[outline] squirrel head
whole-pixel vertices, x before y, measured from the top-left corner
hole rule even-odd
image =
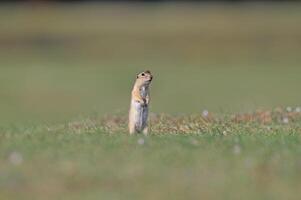
[[[136,83],[142,86],[145,85],[149,85],[151,82],[153,78],[153,76],[149,70],[145,70],[147,71],[144,71],[138,74],[136,78]]]

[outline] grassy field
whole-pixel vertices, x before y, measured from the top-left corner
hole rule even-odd
[[[133,5],[87,4],[53,4],[11,5],[0,5],[0,199],[181,199],[300,199],[301,139],[301,95],[300,91],[301,57],[301,4],[262,5],[258,4],[223,5],[197,4],[137,4]],[[149,68],[154,75],[151,91],[151,136],[126,136],[126,118],[130,97],[130,92],[136,73]]]
[[[300,195],[301,139],[301,112],[276,111],[270,112],[258,112],[251,115],[239,115],[230,117],[196,116],[189,116],[177,117],[164,115],[152,116],[152,135],[148,137],[138,136],[129,137],[125,132],[125,118],[116,117],[80,119],[64,124],[59,124],[55,126],[9,127],[1,129],[0,158],[0,199],[243,199],[299,199]]]

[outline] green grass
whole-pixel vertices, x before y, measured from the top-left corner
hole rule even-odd
[[[44,127],[36,127],[19,129],[11,127],[1,130],[0,161],[1,170],[0,187],[1,199],[145,199],[242,199],[298,199],[300,195],[300,161],[301,147],[300,128],[290,132],[267,131],[250,134],[239,124],[240,129],[227,135],[215,133],[181,134],[154,134],[148,137],[138,136],[131,136],[121,133],[109,134],[103,131],[99,125],[93,132],[81,127],[75,130],[66,125],[57,129],[52,129]],[[22,161],[17,162],[11,157],[15,154],[22,157]]]
[[[250,114],[232,116],[214,117],[212,113],[207,116],[171,116],[167,115],[151,116],[151,134],[146,137],[142,135],[129,136],[126,131],[126,117],[116,116],[84,118],[56,125],[12,126],[3,127],[0,131],[0,187],[1,199],[156,199],[264,199],[298,199],[300,195],[300,182],[301,128],[301,112],[287,112],[279,109],[275,111],[260,111]],[[289,121],[282,121],[286,116]]]
[[[299,199],[301,183],[300,179],[301,157],[301,128],[300,113],[294,109],[300,105],[301,70],[300,66],[301,4],[283,4],[271,5],[249,4],[229,5],[179,4],[117,5],[103,4],[67,5],[37,4],[33,6],[0,5],[0,199],[201,199]],[[140,135],[131,137],[127,135],[126,119],[130,98],[130,92],[136,73],[149,68],[155,76],[151,88],[151,136],[145,137]],[[201,116],[204,110],[209,110],[209,116]],[[294,111],[287,111],[286,106],[291,106]]]

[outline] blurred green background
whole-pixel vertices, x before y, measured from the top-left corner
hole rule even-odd
[[[253,111],[259,108],[267,109],[279,106],[289,106],[293,109],[301,104],[300,86],[301,82],[301,4],[259,3],[205,3],[199,4],[171,3],[133,4],[67,3],[33,1],[22,4],[0,4],[0,200],[21,199],[151,199],[273,199],[300,199],[301,177],[300,171],[301,139],[300,113],[286,109],[275,112],[255,112],[255,120],[236,122],[229,117],[206,121],[198,115],[187,115],[191,113],[201,114],[204,109],[221,114]],[[148,68],[154,75],[151,91],[151,112],[160,113],[183,114],[183,117],[160,117],[152,124],[159,132],[146,137],[140,135],[129,137],[125,133],[125,117],[128,110],[131,88],[137,73]],[[269,122],[257,121],[256,116],[274,119]],[[111,114],[105,121],[101,116]]]
[[[152,113],[198,113],[205,109],[216,112],[242,112],[262,108],[269,108],[277,106],[300,106],[301,62],[301,4],[238,4],[232,5],[218,4],[89,4],[40,4],[0,5],[0,123],[43,121],[50,122],[66,120],[81,115],[116,113],[126,114],[130,99],[130,92],[136,73],[147,68],[155,75],[152,87]]]

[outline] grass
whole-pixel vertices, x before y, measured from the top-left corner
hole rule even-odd
[[[301,140],[300,101],[300,39],[301,31],[300,4],[241,4],[237,5],[171,4],[147,4],[146,5],[70,4],[1,5],[0,12],[0,199],[181,199],[300,199]],[[130,92],[136,73],[147,68],[155,75],[151,90],[151,135],[147,137],[139,135],[131,137],[127,135],[126,118],[130,97]]]
[[[211,113],[206,116],[184,116],[152,115],[152,134],[147,137],[140,135],[129,137],[126,133],[126,126],[125,117],[119,116],[96,117],[79,119],[62,124],[19,127],[3,127],[0,133],[1,142],[0,147],[0,187],[1,199],[133,199],[194,199],[198,198],[213,199],[298,199],[300,195],[300,175],[301,113],[293,111],[289,112],[278,108],[273,111],[258,111],[253,113],[219,117],[214,117]]]

